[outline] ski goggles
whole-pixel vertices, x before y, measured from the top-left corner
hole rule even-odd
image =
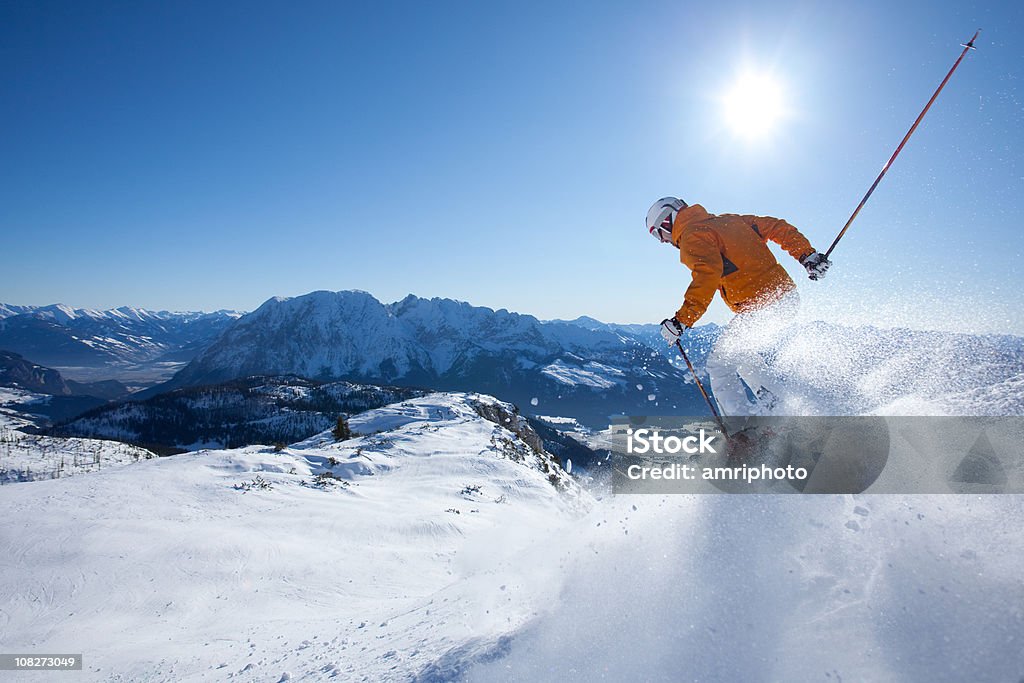
[[[672,227],[677,211],[671,207],[665,206],[654,221],[654,225],[649,226],[649,230],[650,234],[663,243],[671,243]]]

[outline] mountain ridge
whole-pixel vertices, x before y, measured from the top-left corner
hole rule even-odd
[[[364,291],[327,292],[322,290],[296,297],[272,297],[251,313],[235,320],[213,344],[164,384],[149,393],[221,382],[250,375],[293,375],[315,379],[423,386],[445,391],[480,391],[526,407],[542,405],[545,412],[583,417],[592,423],[601,423],[614,411],[641,414],[654,410],[702,414],[706,409],[686,374],[670,364],[661,354],[630,336],[611,329],[590,330],[563,322],[544,322],[531,315],[480,307],[449,299],[410,296],[386,305]]]

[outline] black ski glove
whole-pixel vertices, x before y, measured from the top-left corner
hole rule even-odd
[[[832,263],[824,255],[815,251],[799,260],[802,266],[804,266],[808,273],[809,279],[814,280],[822,280]]]

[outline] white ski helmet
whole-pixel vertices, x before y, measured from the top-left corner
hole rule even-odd
[[[646,224],[650,234],[663,243],[671,243],[672,225],[678,212],[688,206],[683,200],[668,195],[654,202],[647,213]]]

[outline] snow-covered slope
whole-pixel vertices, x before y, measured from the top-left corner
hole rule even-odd
[[[558,562],[524,567],[522,561],[557,543],[592,502],[547,455],[532,449],[530,431],[511,407],[484,396],[436,394],[354,416],[349,425],[362,436],[337,444],[325,433],[278,453],[266,447],[191,453],[69,479],[1,487],[0,500],[5,519],[0,529],[0,640],[11,651],[84,653],[86,681],[311,680],[406,680],[430,668],[449,650],[488,652],[528,621],[559,593]],[[7,675],[6,680],[30,680],[31,675]]]
[[[526,442],[533,439],[511,407],[482,396],[436,394],[356,415],[350,427],[364,435],[338,444],[324,433],[277,453],[262,447],[193,453],[67,479],[0,487],[0,641],[11,651],[84,653],[83,681],[453,681],[622,680],[907,681],[1014,680],[1024,668],[1024,583],[1018,570],[1024,557],[1023,496],[622,496],[594,502]],[[30,681],[38,674],[8,674],[5,680]]]
[[[157,457],[153,453],[145,449],[113,441],[99,439],[51,437],[27,432],[37,421],[36,416],[26,412],[35,404],[46,404],[52,397],[16,389],[0,388],[0,484],[53,479],[103,470]]]
[[[671,365],[664,356],[631,337],[608,330],[591,330],[564,323],[543,323],[533,317],[442,299],[424,299],[411,296],[387,306],[363,291],[314,292],[291,299],[274,298],[232,325],[217,342],[174,377],[163,389],[213,383],[251,374],[292,374],[313,378],[341,378],[355,381],[425,386],[437,389],[480,391],[551,414],[573,415],[596,424],[607,424],[608,414],[656,411],[701,414],[707,410],[686,374]]]

